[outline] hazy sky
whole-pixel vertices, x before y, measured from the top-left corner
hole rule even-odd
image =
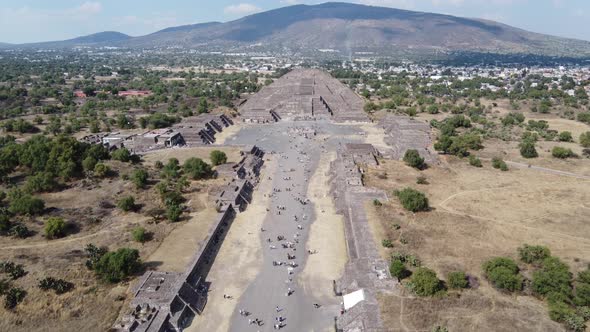
[[[18,43],[66,39],[97,32],[111,30],[118,31],[135,36],[150,33],[166,27],[211,21],[228,21],[256,12],[299,3],[312,4],[326,1],[285,0],[92,0],[0,0],[0,42]],[[341,2],[351,2],[471,17],[491,19],[531,31],[561,36],[590,40],[590,0],[350,0]]]

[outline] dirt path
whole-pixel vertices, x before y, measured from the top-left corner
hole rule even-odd
[[[230,319],[235,309],[237,301],[250,283],[254,280],[259,271],[262,264],[262,258],[259,235],[267,208],[272,187],[272,182],[265,174],[273,174],[276,167],[276,161],[272,159],[266,162],[261,177],[262,181],[255,191],[252,202],[243,213],[238,214],[229,231],[213,264],[207,279],[212,284],[208,297],[208,302],[202,315],[195,317],[194,321],[185,331],[189,332],[204,331],[225,331],[229,330]],[[234,298],[230,300],[223,298],[223,294],[230,294]]]
[[[520,168],[525,168],[539,171],[547,173],[556,175],[573,177],[586,180],[590,180],[590,176],[587,176],[569,172],[542,167],[530,165],[512,161],[506,161],[507,164]]]
[[[333,297],[332,286],[332,281],[340,278],[347,260],[347,256],[344,232],[344,221],[341,215],[336,214],[335,206],[329,194],[329,180],[328,173],[330,164],[336,157],[336,151],[329,154],[323,154],[316,171],[311,178],[308,192],[308,196],[315,206],[315,213],[317,220],[312,224],[306,250],[317,250],[317,254],[310,255],[300,276],[299,281],[302,287],[319,299],[328,299]]]

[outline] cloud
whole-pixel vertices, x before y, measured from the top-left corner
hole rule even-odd
[[[96,2],[88,1],[73,9],[72,12],[75,14],[88,16],[89,15],[94,15],[100,13],[102,10],[102,5],[100,2]]]
[[[231,5],[224,8],[224,13],[227,15],[231,15],[235,16],[242,15],[247,15],[255,13],[260,12],[262,9],[252,4],[246,3],[241,3],[239,4]]]

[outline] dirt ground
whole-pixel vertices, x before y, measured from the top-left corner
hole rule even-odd
[[[471,167],[466,160],[453,157],[443,157],[442,167],[435,166],[423,171],[417,171],[398,161],[387,161],[378,169],[370,169],[365,179],[368,185],[386,190],[393,200],[380,207],[369,206],[374,211],[368,214],[372,223],[380,223],[372,228],[378,229],[377,242],[387,237],[394,242],[394,249],[380,249],[385,259],[393,252],[403,252],[416,255],[424,266],[434,269],[443,281],[449,272],[460,270],[479,279],[479,287],[457,295],[453,294],[440,299],[405,299],[383,295],[380,299],[386,325],[400,331],[429,329],[436,324],[448,326],[450,330],[473,331],[493,330],[498,331],[551,331],[563,330],[561,326],[550,320],[544,303],[530,296],[506,295],[492,289],[482,277],[481,266],[484,261],[495,256],[516,256],[516,249],[524,243],[547,245],[553,254],[569,264],[574,273],[585,268],[590,261],[590,225],[586,222],[590,216],[590,200],[589,182],[574,178],[545,173],[530,169],[511,168],[507,173],[492,168],[489,161],[484,161],[484,168]],[[411,187],[426,193],[433,211],[413,214],[403,210],[392,194],[391,190]],[[542,157],[534,160],[538,164],[585,174],[590,170],[590,165],[587,160],[565,161]],[[478,154],[486,155],[506,150],[509,157],[516,156],[515,148],[505,145],[503,150],[499,144]],[[420,175],[426,176],[429,185],[417,185],[416,178]]]
[[[306,250],[317,250],[317,253],[309,256],[305,266],[299,277],[300,285],[318,299],[328,299],[333,298],[332,281],[340,278],[347,260],[343,216],[336,213],[335,207],[329,191],[328,174],[331,161],[335,160],[337,153],[323,154],[316,171],[311,178],[307,195],[315,204],[316,221],[312,224]]]
[[[157,161],[161,161],[165,164],[170,158],[177,158],[181,164],[186,160],[193,157],[199,158],[210,164],[210,152],[214,150],[219,150],[226,153],[228,162],[238,162],[240,159],[240,149],[236,147],[208,146],[202,146],[204,147],[181,148],[175,148],[158,150],[145,154],[143,159],[148,163],[152,164]]]
[[[232,224],[208,275],[206,279],[211,282],[211,286],[206,307],[202,315],[195,318],[192,323],[185,331],[189,332],[204,331],[229,331],[230,318],[235,310],[236,303],[249,284],[254,280],[262,265],[262,254],[259,236],[266,212],[269,202],[269,195],[272,191],[272,180],[263,174],[274,174],[274,170],[277,166],[277,161],[272,158],[265,161],[260,183],[254,192],[252,202],[243,213],[239,213]],[[234,298],[228,300],[223,298],[224,293],[230,295]]]

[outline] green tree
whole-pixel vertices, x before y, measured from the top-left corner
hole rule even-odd
[[[543,262],[547,258],[551,256],[550,250],[547,247],[538,245],[539,246],[534,246],[525,244],[517,249],[520,259],[524,262],[530,264],[539,264]]]
[[[568,131],[564,131],[559,133],[558,140],[562,142],[573,142],[573,140],[572,133]]]
[[[411,188],[406,188],[402,190],[395,192],[395,194],[404,208],[409,211],[416,212],[423,211],[427,211],[429,208],[428,199],[423,193]]]
[[[467,288],[469,285],[469,281],[468,283],[467,277],[464,272],[460,271],[456,271],[454,272],[450,272],[447,277],[447,283],[449,287],[449,288],[456,289],[460,289]]]
[[[148,182],[149,175],[147,171],[143,169],[138,169],[133,172],[131,176],[131,180],[135,185],[137,189],[141,189],[145,188]]]
[[[209,165],[199,158],[194,158],[194,157],[186,160],[183,165],[183,169],[186,174],[191,178],[195,180],[211,177],[212,173],[211,166]]]
[[[148,234],[145,228],[141,227],[135,227],[132,232],[132,236],[134,240],[134,241],[142,243],[146,242],[148,238]]]
[[[576,156],[575,155],[575,154],[571,149],[567,148],[560,147],[558,146],[554,146],[552,150],[552,156],[556,158],[563,159],[565,159]]]
[[[98,162],[93,156],[87,156],[82,162],[83,169],[87,172],[90,172],[94,170]]]
[[[492,164],[493,168],[498,169],[499,169],[502,171],[508,171],[508,167],[506,163],[500,158],[499,157],[496,157],[492,158]]]
[[[520,153],[522,157],[527,158],[534,158],[538,157],[538,154],[535,148],[535,144],[533,141],[529,140],[525,140],[521,142],[520,147]]]
[[[171,204],[167,206],[166,213],[166,218],[171,222],[176,222],[180,220],[180,216],[182,215],[182,206],[177,204]]]
[[[198,109],[198,113],[202,114],[203,113],[208,113],[209,111],[209,106],[206,98],[205,97],[201,97],[199,103]]]
[[[116,150],[111,153],[111,157],[115,160],[117,160],[123,162],[127,162],[131,161],[131,154],[129,150],[125,148],[121,148]]]
[[[110,168],[106,165],[103,163],[97,163],[94,168],[94,175],[99,178],[103,178],[107,176],[110,172]]]
[[[572,275],[567,265],[559,260],[557,257],[548,257],[543,260],[541,268],[533,273],[533,276],[531,286],[532,290],[537,294],[545,296],[550,293],[561,293],[570,298],[572,291],[571,282],[572,284]]]
[[[19,193],[17,196],[12,198],[10,203],[9,210],[12,214],[31,215],[38,215],[42,213],[45,207],[44,203],[41,199],[35,198],[27,194]]]
[[[135,203],[134,197],[130,196],[126,196],[118,201],[117,206],[122,210],[126,212],[134,210],[136,208]]]
[[[67,226],[63,218],[56,217],[52,217],[47,219],[44,230],[47,238],[52,239],[58,238],[62,237],[66,235],[66,230]]]
[[[59,185],[56,180],[54,175],[49,172],[41,172],[29,176],[24,186],[24,191],[28,193],[49,192],[54,190],[59,187]]]
[[[227,161],[227,157],[225,153],[221,151],[217,150],[213,150],[210,154],[210,158],[213,165],[216,166],[223,164],[225,164]]]
[[[414,149],[408,149],[410,150],[406,150],[405,155],[404,153],[403,161],[409,166],[417,169],[421,169],[425,168],[424,158],[420,156],[418,151]]]
[[[404,263],[400,260],[398,259],[394,259],[391,261],[390,268],[390,272],[392,276],[397,278],[399,282],[402,279],[406,278],[408,276],[409,272],[406,268]]]
[[[505,257],[496,257],[484,263],[483,266],[484,274],[489,281],[497,288],[509,291],[511,292],[521,290],[523,281],[519,273],[519,269],[516,263],[512,259]]]
[[[427,268],[421,267],[416,269],[411,278],[411,288],[417,295],[422,296],[431,296],[443,290],[443,286],[441,282],[434,271]]]
[[[114,283],[118,282],[139,271],[141,267],[141,262],[138,250],[127,248],[121,248],[114,252],[107,252],[99,259],[94,268],[97,275],[102,279],[108,282]]]

